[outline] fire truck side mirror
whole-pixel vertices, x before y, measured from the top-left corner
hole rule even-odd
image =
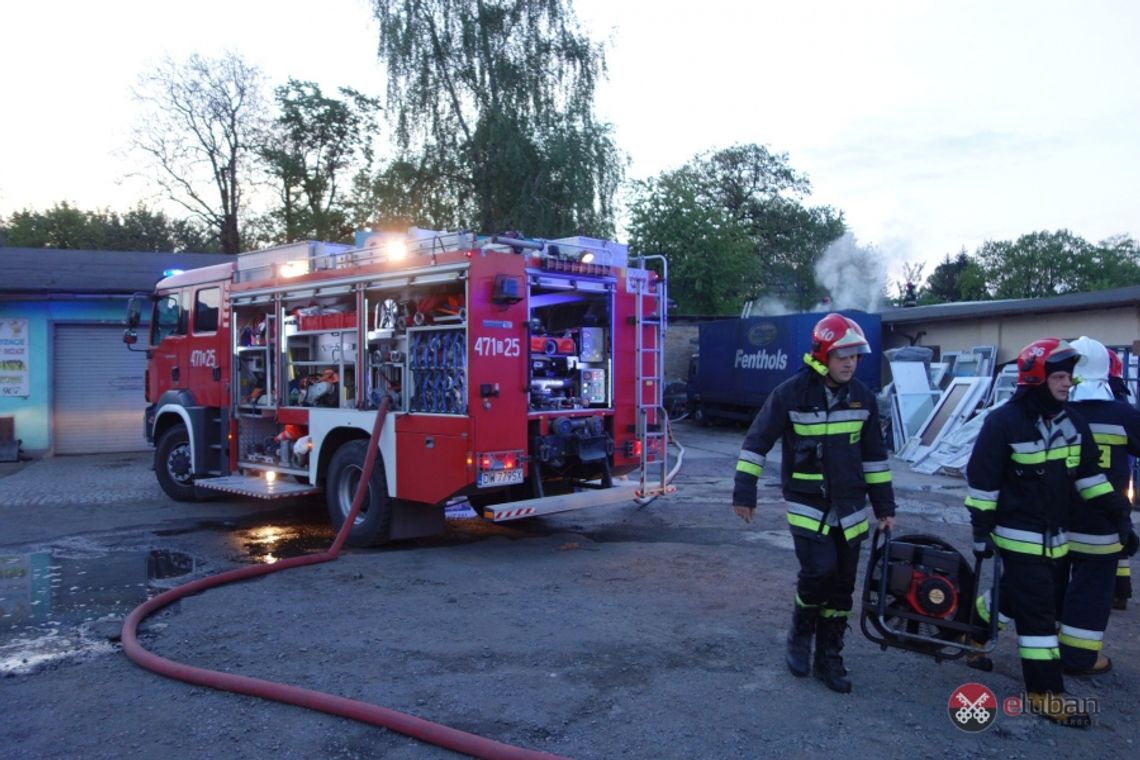
[[[138,342],[138,336],[135,330],[129,328],[124,331],[122,339],[128,350],[134,352],[145,352],[150,358],[150,349],[146,347],[141,348],[137,348],[136,345]]]
[[[130,298],[127,305],[126,321],[129,328],[133,328],[138,327],[141,323],[142,304],[149,301],[149,294],[134,293]],[[124,336],[124,343],[126,341]]]

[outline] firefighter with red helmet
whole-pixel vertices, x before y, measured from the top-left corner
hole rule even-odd
[[[1097,675],[1108,672],[1112,666],[1111,660],[1101,651],[1113,601],[1118,560],[1128,561],[1138,548],[1128,512],[1114,520],[1101,511],[1089,509],[1077,500],[1072,511],[1069,535],[1070,574],[1063,604],[1059,635],[1061,660],[1066,674]],[[1125,402],[1115,399],[1109,381],[1112,352],[1096,340],[1083,336],[1071,344],[1081,354],[1074,370],[1080,381],[1069,393],[1070,406],[1088,423],[1100,454],[1099,465],[1116,491],[1122,495],[1126,493],[1129,476],[1129,455],[1140,455],[1140,412]]]
[[[1079,353],[1063,340],[1048,338],[1031,342],[1017,356],[1017,390],[1009,401],[987,413],[967,465],[967,505],[972,523],[975,554],[988,557],[996,548],[1002,557],[1001,611],[1015,622],[1023,674],[1030,710],[1059,724],[1074,727],[1088,727],[1090,719],[1065,692],[1057,625],[1059,604],[1067,581],[1071,498],[1074,486],[1085,509],[1101,510],[1110,520],[1118,520],[1127,505],[1098,466],[1099,452],[1088,424],[1065,407]],[[983,620],[991,614],[984,596],[977,600]],[[973,666],[987,669],[988,660],[976,658]]]
[[[1120,610],[1127,610],[1127,603],[1132,594],[1130,557],[1122,556],[1118,561],[1115,580],[1113,608]],[[1108,384],[1115,399],[1122,402],[1128,402],[1131,394],[1124,377],[1124,368],[1122,360],[1115,351],[1109,350],[1109,373]],[[1126,458],[1126,471],[1123,477],[1126,488],[1133,472],[1133,453]],[[1118,489],[1122,488],[1115,480],[1114,482]],[[1130,402],[1129,407],[1136,409]]]
[[[1109,351],[1109,386],[1115,398],[1121,400],[1127,400],[1131,395],[1124,378],[1123,363],[1115,351]]]
[[[777,442],[781,443],[781,485],[799,568],[792,623],[787,636],[786,662],[792,674],[803,678],[811,671],[831,689],[844,694],[852,689],[841,655],[857,570],[860,542],[870,530],[865,504],[869,498],[881,529],[894,527],[895,504],[886,449],[881,435],[876,395],[853,375],[862,356],[871,350],[859,324],[839,313],[829,313],[813,327],[810,350],[804,357],[805,369],[774,389],[753,421],[743,443],[736,466],[733,499],[734,512],[748,523],[753,520],[757,499],[757,482],[765,467],[767,454]],[[811,652],[813,635],[816,644],[813,662]]]

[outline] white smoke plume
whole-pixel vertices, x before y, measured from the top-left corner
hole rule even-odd
[[[777,316],[794,313],[798,311],[777,298],[772,296],[765,296],[753,300],[748,304],[746,304],[746,315],[754,317],[767,316]]]
[[[884,257],[872,246],[861,246],[852,234],[847,233],[829,246],[815,267],[815,276],[818,283],[828,290],[831,298],[830,309],[856,309],[868,312],[877,312],[883,300],[887,277]]]

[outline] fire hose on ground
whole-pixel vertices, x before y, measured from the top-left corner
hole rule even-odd
[[[362,471],[350,511],[330,548],[325,552],[285,559],[274,564],[243,567],[181,585],[152,598],[135,608],[126,618],[122,631],[123,650],[134,663],[161,675],[198,685],[277,701],[352,719],[398,732],[419,740],[475,757],[511,760],[559,760],[558,756],[506,744],[380,706],[305,688],[249,677],[220,672],[179,663],[151,653],[140,645],[137,634],[138,625],[148,616],[176,601],[217,586],[270,574],[278,571],[335,560],[341,551],[363,502],[375,462],[379,438],[388,407],[385,399],[377,413]]]

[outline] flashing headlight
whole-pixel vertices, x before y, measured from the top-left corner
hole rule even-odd
[[[579,263],[588,264],[592,263],[595,258],[595,254],[591,251],[587,250],[583,250],[580,255],[578,259]]]
[[[308,273],[308,262],[305,260],[292,260],[280,264],[279,269],[279,275],[284,278],[290,278],[302,275]]]
[[[388,242],[386,248],[389,261],[401,261],[407,257],[408,251],[406,241],[402,237],[393,239]]]
[[[274,471],[265,471],[265,479],[268,484],[273,484],[276,480],[277,473]]]

